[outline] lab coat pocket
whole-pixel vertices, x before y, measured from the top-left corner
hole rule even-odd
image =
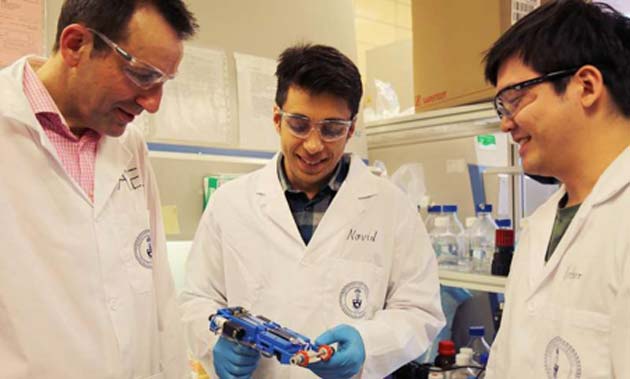
[[[549,374],[553,374],[557,377],[599,379],[608,379],[612,377],[610,361],[611,357],[610,346],[610,316],[592,311],[555,306],[550,306],[543,317],[547,319],[545,324],[549,325],[546,347],[544,354],[545,371]]]
[[[341,259],[332,259],[327,281],[329,287],[327,292],[330,296],[327,306],[332,307],[332,314],[339,320],[350,321],[360,319],[372,319],[375,313],[384,307],[387,282],[383,268],[371,263],[361,261]]]
[[[124,216],[120,222],[119,236],[121,245],[119,251],[125,268],[128,274],[129,281],[132,288],[138,293],[145,293],[150,291],[153,287],[152,269],[153,267],[153,252],[149,222],[148,212],[145,210],[131,210],[123,216]]]

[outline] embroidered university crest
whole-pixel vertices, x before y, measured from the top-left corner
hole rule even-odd
[[[339,298],[340,307],[344,312],[347,315],[352,318],[363,318],[366,314],[369,290],[365,283],[358,281],[354,281],[345,285],[341,291]]]
[[[134,248],[134,254],[139,264],[146,268],[151,269],[152,267],[152,248],[151,244],[150,231],[149,229],[144,229],[138,236],[135,241]]]
[[[547,378],[552,379],[563,378],[578,379],[582,378],[582,370],[579,356],[573,347],[566,341],[557,335],[556,335],[548,344],[545,351],[545,370],[547,374]]]

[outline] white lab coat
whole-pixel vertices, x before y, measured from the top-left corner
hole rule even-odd
[[[188,262],[187,281],[182,295],[184,315],[191,346],[210,374],[215,375],[210,355],[216,339],[208,330],[208,316],[221,307],[239,305],[314,339],[327,329],[342,323],[354,325],[363,337],[367,355],[362,378],[382,378],[403,364],[421,355],[444,323],[440,303],[436,260],[426,231],[415,210],[402,192],[385,179],[374,176],[357,156],[352,157],[348,176],[321,221],[307,247],[302,240],[277,176],[276,156],[266,167],[223,185],[212,196],[200,223]],[[253,378],[291,379],[316,377],[307,369],[280,365],[275,359],[262,358]],[[352,307],[353,297],[358,297],[362,304]]]
[[[595,379],[630,378],[630,149],[626,149],[605,171],[579,209],[548,263],[543,262],[559,202],[566,190],[562,188],[537,210],[526,222],[512,265],[506,291],[506,308],[496,341],[492,346],[487,379],[576,378]]]
[[[64,171],[55,149],[37,121],[23,92],[22,81],[25,60],[23,59],[0,72],[0,222],[0,377],[4,379],[66,378],[183,378],[186,374],[186,351],[167,256],[156,183],[148,159],[146,146],[139,131],[130,125],[120,138],[103,137],[99,143],[95,166],[94,204],[77,183]],[[152,253],[146,252],[150,236]]]

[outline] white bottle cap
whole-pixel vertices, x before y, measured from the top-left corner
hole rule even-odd
[[[460,354],[465,354],[470,356],[471,358],[473,355],[473,349],[469,347],[463,347],[459,349]]]
[[[470,357],[466,354],[458,353],[460,354],[456,354],[455,361],[455,365],[460,366],[466,366],[470,364]]]

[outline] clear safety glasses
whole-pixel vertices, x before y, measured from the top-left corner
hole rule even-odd
[[[146,90],[158,84],[174,78],[174,75],[169,75],[165,73],[158,68],[150,64],[137,59],[103,34],[91,28],[86,28],[99,38],[125,60],[125,64],[123,71],[130,80],[139,87]]]
[[[580,68],[569,69],[556,71],[528,80],[503,88],[502,90],[498,92],[494,99],[494,106],[500,119],[507,117],[512,117],[515,113],[524,94],[524,90],[535,85],[550,81],[554,81],[574,74]]]
[[[309,118],[305,116],[286,112],[280,109],[278,111],[282,118],[286,123],[291,134],[298,138],[305,139],[310,135],[313,129],[317,129],[322,140],[326,142],[334,142],[346,136],[349,129],[352,125],[355,119],[348,120],[332,119],[328,119],[317,121],[313,121]]]

